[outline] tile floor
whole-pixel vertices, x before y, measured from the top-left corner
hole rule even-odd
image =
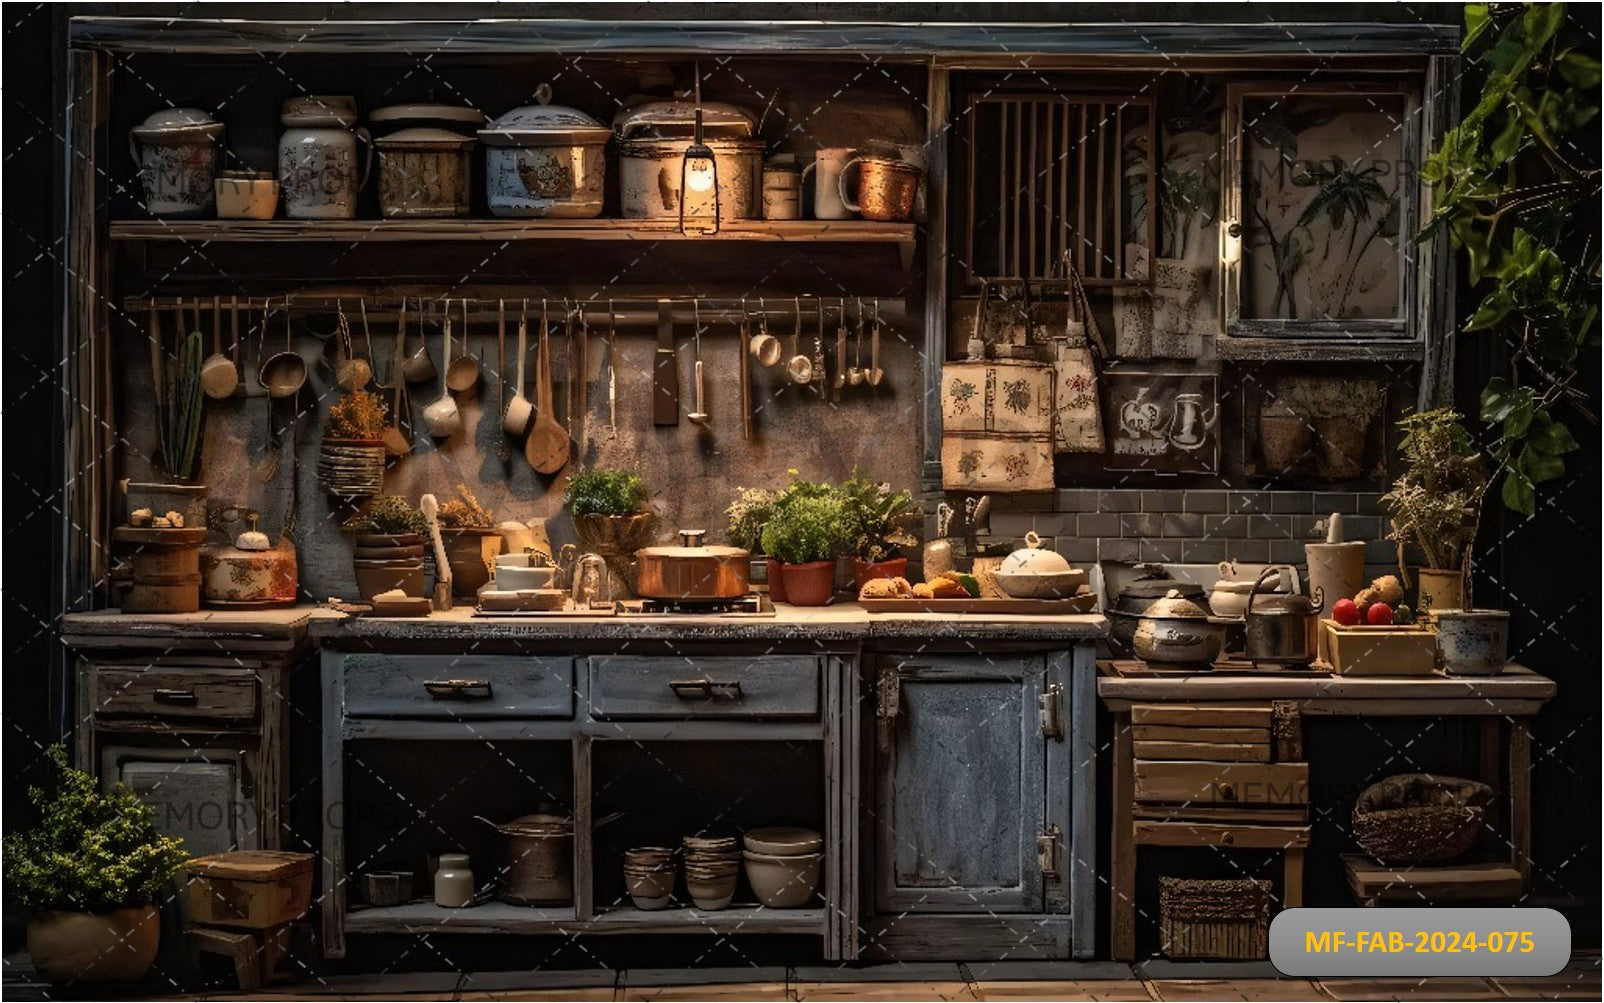
[[[505,1001],[631,1001],[635,1003],[680,1003],[684,1001],[951,1001],[957,1003],[996,1001],[1241,1001],[1536,1000],[1601,1000],[1600,955],[1579,952],[1563,972],[1548,978],[1473,978],[1316,980],[1276,978],[1269,966],[1154,963],[1132,967],[1105,962],[889,965],[860,968],[723,969],[700,972],[637,969],[571,973],[545,972],[437,973],[337,976],[311,982],[275,985],[253,995],[222,991],[184,995],[118,993],[113,999],[162,998],[176,1000],[350,1000],[376,1003],[380,1000]],[[3,996],[7,1000],[108,999],[104,993],[64,992],[33,984],[25,967],[7,958]]]

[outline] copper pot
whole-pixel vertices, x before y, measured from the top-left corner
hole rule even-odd
[[[867,155],[853,158],[844,165],[838,178],[839,194],[842,202],[849,211],[856,212],[864,219],[880,221],[905,222],[911,218],[923,172],[917,166],[887,157]],[[849,171],[854,165],[858,168],[855,200],[848,183]]]
[[[705,530],[680,530],[681,545],[645,547],[637,551],[637,594],[644,598],[669,599],[732,599],[745,595],[749,590],[750,552],[742,548],[704,545]]]

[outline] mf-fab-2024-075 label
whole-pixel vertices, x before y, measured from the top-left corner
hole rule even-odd
[[[1563,969],[1571,954],[1571,932],[1566,918],[1555,910],[1524,908],[1300,908],[1283,911],[1273,919],[1269,935],[1270,960],[1283,975],[1307,977],[1549,976]]]

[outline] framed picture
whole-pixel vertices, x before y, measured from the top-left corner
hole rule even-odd
[[[1110,368],[1103,374],[1108,435],[1108,469],[1114,471],[1137,471],[1170,474],[1214,474],[1219,469],[1219,426],[1218,377],[1215,373],[1190,370],[1126,370]]]

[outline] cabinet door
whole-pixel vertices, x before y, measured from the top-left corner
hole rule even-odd
[[[235,750],[208,748],[192,749],[160,749],[109,746],[102,753],[102,783],[122,782],[153,810],[153,825],[159,833],[184,838],[186,849],[195,857],[237,849],[255,849],[261,845],[258,809],[245,788],[242,754]]]
[[[883,655],[878,663],[879,700],[895,700],[896,713],[889,723],[877,722],[877,905],[880,911],[981,912],[1033,912],[1043,910],[1043,881],[1037,854],[1037,836],[1045,823],[1046,741],[1041,732],[1037,698],[1045,691],[1045,658],[1032,655],[999,657]],[[893,673],[896,693],[887,697]]]

